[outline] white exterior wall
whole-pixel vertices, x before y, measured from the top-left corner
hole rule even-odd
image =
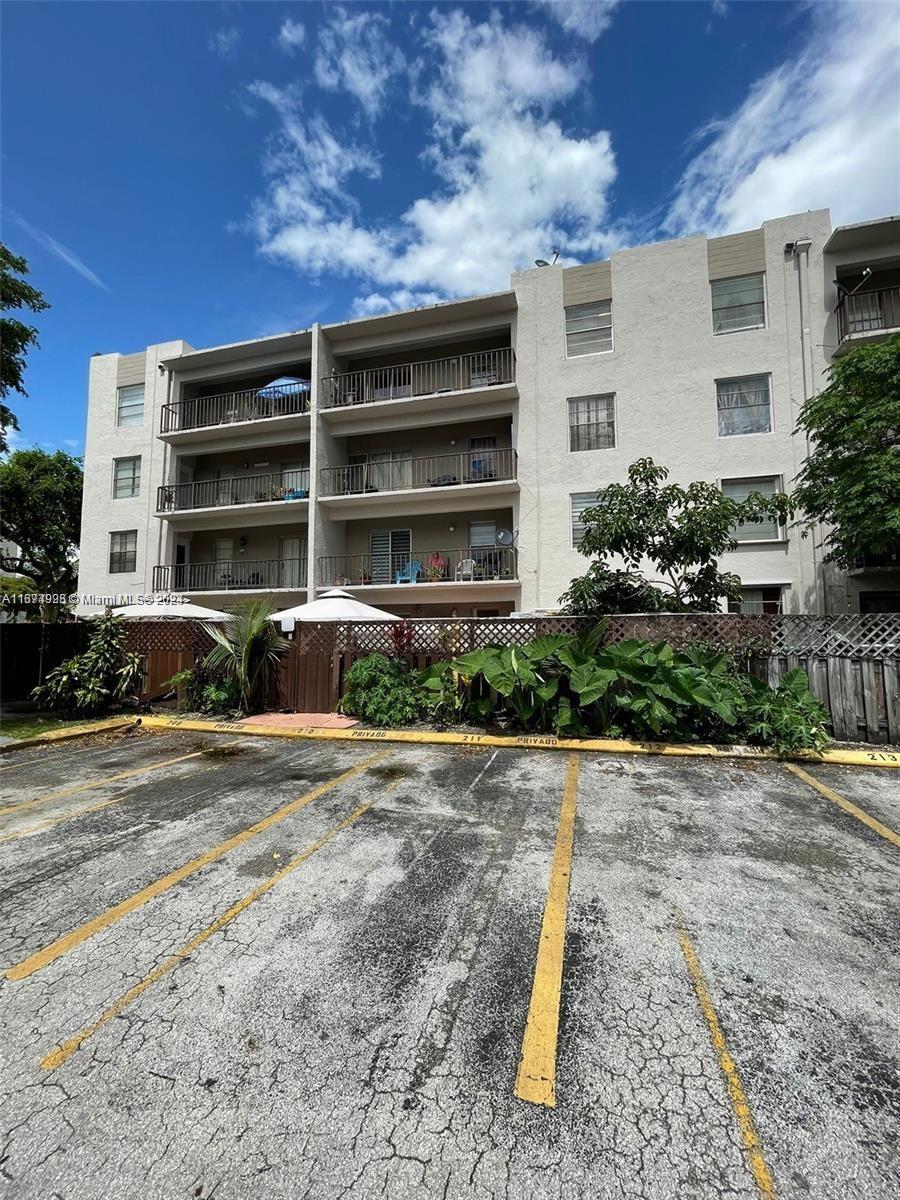
[[[78,612],[93,611],[102,606],[102,601],[86,601],[84,597],[151,593],[153,568],[165,552],[164,534],[153,514],[156,488],[165,481],[165,445],[158,438],[161,406],[167,401],[168,375],[159,370],[159,361],[191,351],[187,342],[176,341],[148,347],[145,354],[143,419],[140,425],[119,428],[116,423],[121,354],[98,355],[90,359],[88,415],[84,461],[84,480],[78,590],[81,598]],[[109,573],[109,532],[137,529],[137,556],[135,573]],[[135,498],[113,500],[113,463],[115,458],[141,456],[140,496]]]
[[[613,350],[603,353],[566,358],[562,268],[540,268],[513,276],[518,303],[519,464],[521,485],[519,543],[523,608],[554,607],[570,579],[584,572],[589,561],[572,547],[570,495],[625,481],[629,464],[646,456],[669,468],[673,482],[780,475],[788,490],[804,453],[792,435],[797,408],[804,395],[796,262],[784,256],[784,243],[811,235],[818,255],[831,227],[826,212],[818,212],[765,224],[767,316],[766,328],[713,335],[706,238],[696,237],[621,252],[612,256]],[[738,573],[746,586],[786,584],[785,607],[792,611],[814,611],[816,601],[812,543],[790,529],[785,543],[749,545],[721,558],[721,567]],[[757,374],[771,375],[772,433],[718,437],[715,380]],[[567,398],[600,393],[616,393],[616,445],[612,449],[569,452]],[[818,284],[818,307],[824,306]]]

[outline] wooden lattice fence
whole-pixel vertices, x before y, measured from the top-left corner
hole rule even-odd
[[[679,648],[698,641],[752,650],[754,670],[775,686],[786,671],[799,667],[807,671],[812,689],[832,713],[832,733],[840,740],[900,743],[900,614],[819,617],[813,616],[694,613],[617,615],[607,619],[604,640],[609,643],[633,637],[667,642]],[[297,623],[292,649],[283,662],[277,697],[279,707],[301,711],[331,711],[342,693],[346,671],[354,660],[374,652],[401,654],[415,669],[487,645],[522,645],[542,633],[583,631],[593,624],[589,619],[564,617],[530,618],[456,618],[334,624]]]

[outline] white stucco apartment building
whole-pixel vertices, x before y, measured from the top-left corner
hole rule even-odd
[[[802,399],[824,385],[827,365],[850,346],[900,330],[900,217],[832,229],[827,210],[768,220],[760,229],[718,238],[693,237],[630,249],[582,267],[544,266],[512,274],[509,291],[201,350],[177,340],[151,345],[138,353],[97,355],[91,360],[79,590],[87,612],[113,596],[176,592],[214,607],[270,591],[284,608],[336,585],[401,615],[483,615],[554,608],[570,580],[588,565],[577,549],[578,515],[602,485],[625,479],[628,464],[645,455],[668,467],[675,481],[708,480],[739,496],[751,489],[790,489],[807,447],[793,431]],[[898,564],[864,564],[848,575],[824,569],[815,539],[765,525],[739,530],[740,548],[721,562],[742,577],[746,611],[833,612],[900,608]]]

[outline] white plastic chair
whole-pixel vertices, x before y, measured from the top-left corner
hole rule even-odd
[[[455,569],[455,580],[458,581],[466,579],[473,580],[476,568],[476,563],[474,559],[469,558],[458,562]]]

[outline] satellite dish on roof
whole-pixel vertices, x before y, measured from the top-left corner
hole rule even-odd
[[[514,542],[514,534],[510,529],[501,528],[496,531],[496,542],[500,545],[506,547],[512,546]]]

